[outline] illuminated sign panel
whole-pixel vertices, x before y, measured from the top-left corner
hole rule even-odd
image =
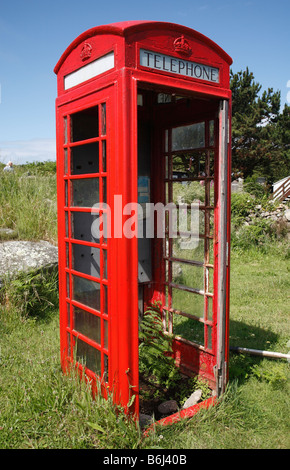
[[[64,77],[64,89],[66,90],[80,84],[109,70],[114,68],[114,52],[109,52],[111,53],[105,55],[69,74]]]

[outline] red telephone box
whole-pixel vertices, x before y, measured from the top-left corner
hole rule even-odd
[[[198,32],[183,26],[168,23],[143,21],[119,23],[95,27],[78,36],[65,51],[56,66],[58,96],[56,101],[60,314],[61,365],[65,368],[74,363],[92,379],[100,378],[114,393],[115,401],[126,407],[133,394],[135,399],[131,408],[138,416],[139,408],[139,379],[138,338],[139,320],[147,306],[158,302],[165,332],[174,335],[173,348],[176,364],[185,375],[197,374],[204,378],[219,396],[224,391],[228,376],[229,258],[230,226],[230,124],[231,94],[229,86],[229,68],[232,60],[218,45]],[[172,236],[170,210],[164,211],[162,230],[154,225],[158,207],[174,207],[179,221]],[[196,224],[179,222],[181,213]],[[153,216],[142,211],[147,204],[153,209]]]

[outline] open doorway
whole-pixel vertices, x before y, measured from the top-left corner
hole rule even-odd
[[[177,391],[176,398],[178,409],[182,407],[184,399],[192,393],[189,377],[199,377],[215,391],[215,371],[217,346],[216,277],[216,252],[217,232],[216,228],[217,214],[219,149],[218,134],[219,101],[181,94],[167,90],[158,91],[139,88],[138,93],[138,202],[142,209],[139,215],[138,226],[143,235],[138,241],[139,274],[139,326],[141,340],[139,350],[139,360],[140,412],[148,413],[151,406],[158,419],[158,404],[173,397],[175,392],[169,389],[171,384]],[[150,398],[150,406],[146,401],[146,396]],[[153,331],[152,326],[156,326],[156,336]],[[150,387],[150,382],[154,382],[156,387]],[[162,360],[162,351],[167,359]],[[158,369],[165,369],[158,374]]]

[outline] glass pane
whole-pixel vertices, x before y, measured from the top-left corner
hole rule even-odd
[[[172,262],[172,282],[175,284],[182,285],[204,291],[204,271],[203,266],[199,266],[189,265],[184,263]]]
[[[177,205],[177,209],[175,213],[176,223],[174,218],[173,221],[173,228],[177,228],[177,231],[180,232],[179,235],[183,234],[188,237],[191,235],[197,236],[201,233],[204,233],[204,212],[201,210],[199,210],[199,203],[192,203],[190,207],[182,203]]]
[[[77,301],[94,309],[100,311],[100,284],[96,282],[74,275],[72,275],[73,287],[73,300]]]
[[[199,212],[199,233],[201,234],[205,234],[205,211],[201,210]]]
[[[99,178],[84,178],[82,179],[72,180],[72,194],[73,200],[72,202],[73,206],[86,207],[91,207],[99,202]]]
[[[175,204],[179,204],[183,203],[190,204],[194,202],[203,204],[205,200],[205,189],[204,185],[202,181],[193,181],[189,182],[172,182],[173,197],[173,201]]]
[[[201,237],[200,239],[196,238],[187,238],[189,239],[179,237],[173,239],[173,245],[172,243],[173,248],[172,253],[174,258],[178,258],[195,261],[204,262],[204,241]]]
[[[68,173],[68,150],[66,149],[64,149],[64,174],[67,175]]]
[[[210,321],[213,319],[213,301],[212,297],[207,297],[207,320],[211,320]]]
[[[72,243],[72,269],[73,269],[82,273],[93,276],[93,277],[100,278],[100,250],[99,248],[83,245],[76,244]]]
[[[101,134],[102,136],[106,135],[106,103],[103,103],[101,106]]]
[[[165,204],[168,204],[169,202],[169,183],[166,182],[165,185]]]
[[[214,199],[214,182],[212,179],[210,182],[210,201],[209,201],[211,206],[214,207],[215,202]]]
[[[66,273],[66,292],[67,298],[70,298],[70,282],[69,275],[70,274]]]
[[[105,172],[107,171],[107,151],[106,140],[103,140],[102,143],[102,171]]]
[[[214,264],[214,248],[213,239],[208,239],[209,253],[209,264]]]
[[[74,330],[86,336],[97,343],[101,344],[101,321],[99,317],[91,313],[76,307],[73,307],[73,312]]]
[[[95,219],[91,227],[92,236],[93,236],[95,240],[100,240],[101,237],[103,237],[103,243],[106,243],[107,239],[108,232],[107,231],[107,222],[108,218],[110,221],[110,215],[105,212],[100,212],[100,215],[96,214]],[[109,229],[110,231],[110,226]]]
[[[103,250],[103,278],[106,279],[107,279],[107,251],[105,250]]]
[[[205,146],[205,122],[200,122],[202,123],[198,123],[185,126],[178,127],[172,129],[172,151],[178,150],[191,149],[196,148],[200,148]]]
[[[209,234],[212,235],[214,234],[214,213],[211,209],[211,211],[209,211]]]
[[[68,182],[69,181],[65,180],[65,205],[67,208],[69,204],[68,203]]]
[[[165,130],[165,152],[168,152],[168,130]]]
[[[108,349],[108,323],[105,319],[104,322],[104,348]]]
[[[69,268],[69,244],[67,243],[65,243],[66,251],[66,267]]]
[[[94,143],[78,146],[71,149],[71,172],[73,175],[84,174],[99,173],[99,142]]]
[[[69,303],[65,304],[67,305],[67,325],[70,329],[70,305]]]
[[[102,178],[103,186],[103,202],[106,203],[107,203],[107,178]]]
[[[210,121],[209,122],[209,144],[210,146],[214,146],[214,121],[212,120]]]
[[[199,154],[185,153],[180,153],[180,154],[172,156],[172,164],[173,178],[181,178],[198,177],[198,170]]]
[[[71,115],[71,136],[72,142],[74,142],[88,139],[98,137],[99,133],[98,118],[98,106],[94,106],[96,107],[89,108]]]
[[[213,177],[214,175],[214,152],[212,151],[208,151],[207,154],[206,158],[205,171],[205,175]]]
[[[68,134],[67,131],[67,117],[64,117],[64,144],[67,144],[67,138]]]
[[[172,308],[176,310],[184,312],[195,316],[200,318],[204,318],[204,296],[199,294],[195,294],[190,292],[183,291],[176,288],[172,288]]]
[[[202,345],[204,344],[204,324],[197,321],[174,313],[173,316],[173,334],[180,336],[185,339]]]
[[[206,278],[207,288],[207,292],[212,293],[213,293],[213,274],[214,272],[212,268],[206,268]]]
[[[105,353],[104,356],[104,377],[103,377],[105,381],[108,381],[108,357]]]
[[[103,313],[108,313],[108,293],[107,291],[108,289],[106,285],[103,285],[104,304],[103,307]]]
[[[98,214],[92,214],[89,212],[77,212],[73,211],[75,212],[71,212],[72,224],[72,238],[76,239],[95,243],[99,243],[99,238],[95,237],[97,231],[93,229],[93,223],[98,220],[99,216]]]
[[[69,235],[69,218],[68,213],[69,212],[65,211],[65,236],[68,237]]]
[[[76,340],[76,360],[89,369],[93,372],[99,375],[101,374],[101,352],[86,343],[78,338]]]
[[[211,327],[207,327],[207,348],[211,350],[212,348],[212,329]]]

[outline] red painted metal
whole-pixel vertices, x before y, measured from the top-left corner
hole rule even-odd
[[[127,239],[114,222],[121,213],[122,224],[130,218],[122,212],[127,203],[137,203],[138,152],[137,147],[137,123],[142,114],[137,111],[137,93],[156,93],[160,92],[186,96],[191,100],[191,107],[185,103],[175,107],[170,105],[165,112],[156,107],[149,118],[154,129],[154,138],[157,143],[153,149],[152,178],[152,197],[155,202],[165,200],[163,146],[165,130],[194,122],[214,120],[216,137],[214,182],[215,186],[214,227],[214,293],[218,288],[218,249],[219,235],[217,230],[220,213],[218,197],[219,174],[218,107],[220,100],[226,100],[231,104],[231,93],[229,87],[229,68],[232,59],[215,43],[198,32],[186,27],[169,23],[140,21],[117,23],[93,28],[78,36],[63,53],[54,70],[57,75],[58,95],[56,102],[57,143],[58,225],[59,260],[61,361],[64,371],[74,363],[77,340],[81,341],[100,354],[100,372],[97,376],[103,376],[108,358],[108,370],[104,380],[104,390],[110,389],[116,401],[127,409],[131,399],[130,411],[139,414],[138,304],[138,242],[136,237]],[[91,213],[91,207],[75,207],[66,200],[66,187],[70,198],[74,180],[95,179],[100,183],[107,180],[107,203],[111,211],[112,236],[97,242],[77,240],[72,235],[72,218],[74,213]],[[213,318],[209,321],[205,319],[205,345],[200,347],[178,338],[174,343],[174,353],[177,364],[186,373],[199,373],[214,389],[216,385],[215,371],[217,350],[217,296],[213,294]],[[177,61],[190,61],[219,69],[219,83],[211,82],[183,75],[172,70],[168,71],[140,65],[140,49],[171,57],[181,66],[185,63]],[[64,119],[69,130],[75,113],[98,106],[99,118],[98,125],[101,126],[101,106],[106,103],[107,130],[104,136],[99,132],[97,137],[91,137],[82,142],[72,142],[68,131],[68,141],[64,136]],[[158,300],[166,311],[166,304],[164,291],[165,271],[162,240],[155,238],[152,249],[153,269],[153,280],[145,289],[145,305]],[[65,154],[69,164],[74,147],[89,144],[99,144],[99,167],[96,173],[74,174],[65,168]],[[74,244],[100,250],[100,278],[72,269]],[[84,280],[97,282],[100,287],[100,307],[90,306],[73,298],[73,276],[78,276]],[[65,89],[65,77],[76,71],[82,72],[85,67],[113,52],[115,64],[75,85]],[[75,329],[73,311],[74,306],[79,308],[100,321],[100,337],[97,341]],[[228,257],[227,268],[225,357],[228,362],[229,262]],[[227,204],[228,224],[226,228],[228,244],[230,239],[230,145],[228,145],[228,169],[227,180],[229,200]],[[95,382],[96,373],[78,362],[79,370],[85,370],[87,376]],[[102,201],[104,189],[100,189],[100,206],[92,212],[100,214],[107,213]],[[102,142],[106,140],[107,164],[106,170],[102,166]],[[212,344],[208,346],[207,328],[212,330]],[[105,252],[107,256],[107,277],[103,276]],[[105,344],[105,322],[108,322],[108,344]],[[114,204],[116,195],[123,197],[121,205]],[[174,421],[173,417],[167,419],[166,423]],[[65,229],[68,220],[69,234]],[[104,300],[107,291],[107,308]],[[188,415],[188,411],[178,416]]]
[[[159,426],[165,426],[176,423],[183,419],[192,417],[197,414],[200,409],[208,409],[213,406],[217,403],[217,397],[212,397],[188,408],[182,410],[178,412],[157,421],[151,425],[145,430],[144,435],[147,436],[149,435],[151,431],[155,430]]]

